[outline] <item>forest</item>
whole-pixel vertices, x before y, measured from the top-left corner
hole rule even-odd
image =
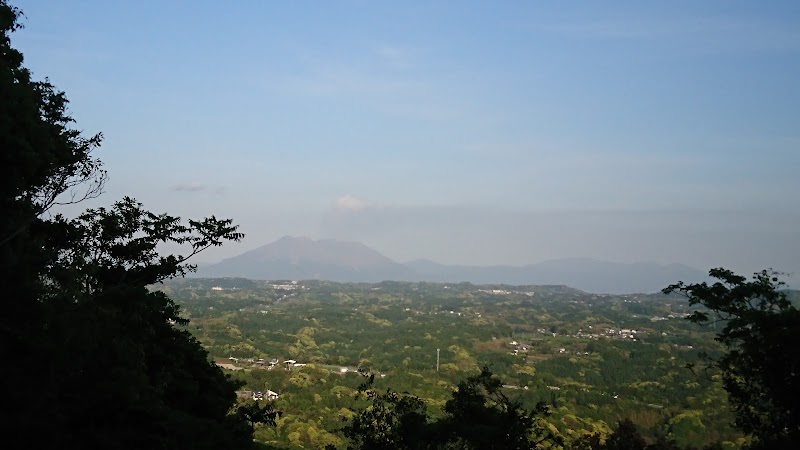
[[[699,361],[699,354],[720,355],[723,349],[714,339],[715,327],[699,327],[685,319],[692,313],[686,298],[676,295],[595,295],[562,286],[518,286],[389,282],[374,284],[342,284],[318,281],[255,281],[240,279],[174,279],[159,288],[179,302],[190,322],[188,329],[231,376],[244,382],[246,390],[278,393],[273,405],[283,413],[275,427],[259,427],[255,439],[279,448],[314,448],[347,443],[338,431],[365,403],[355,398],[366,373],[375,375],[375,388],[413,394],[423,400],[437,416],[459,381],[478,373],[484,365],[503,381],[504,391],[530,409],[543,400],[548,406],[547,424],[568,446],[590,433],[608,437],[620,420],[630,419],[649,443],[666,438],[681,448],[700,448],[714,443],[737,449],[748,441],[732,426],[733,418],[719,376],[705,376],[686,367]]]

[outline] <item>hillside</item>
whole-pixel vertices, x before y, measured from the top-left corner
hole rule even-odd
[[[726,448],[733,448],[740,435],[730,428],[731,417],[726,396],[720,385],[685,368],[698,360],[698,353],[719,351],[713,330],[682,319],[692,311],[684,297],[659,295],[596,295],[556,286],[507,287],[490,285],[385,282],[372,284],[302,281],[295,283],[248,282],[244,280],[187,279],[169,281],[161,287],[182,306],[193,333],[230,375],[244,382],[246,391],[276,392],[275,407],[283,412],[280,426],[258,428],[255,439],[277,448],[321,448],[329,443],[344,449],[345,442],[336,430],[366,403],[356,398],[357,387],[365,380],[357,370],[375,374],[375,388],[409,393],[423,398],[432,413],[439,410],[460,380],[487,364],[503,382],[505,394],[530,408],[545,400],[553,409],[546,421],[569,443],[586,433],[599,432],[606,436],[619,419],[630,418],[650,441],[666,434],[682,448],[699,448],[709,443],[727,441]]]
[[[345,282],[375,282],[385,280],[409,280],[413,278],[413,272],[408,268],[388,258],[374,250],[360,243],[327,239],[313,240],[309,238],[285,236],[274,242],[225,260],[219,263],[199,269],[198,274],[205,277],[237,277],[272,280],[281,279],[318,279]]]
[[[240,277],[266,280],[289,279],[317,279],[344,282],[375,282],[387,280],[399,281],[466,282],[481,284],[536,285],[565,285],[588,292],[621,294],[626,293],[655,293],[675,281],[695,282],[707,279],[704,272],[681,264],[664,265],[648,262],[626,264],[588,259],[560,259],[522,266],[499,265],[489,266],[446,265],[427,260],[416,260],[404,264],[398,263],[361,243],[326,239],[320,240],[286,236],[274,242],[199,270],[198,275],[206,277]]]

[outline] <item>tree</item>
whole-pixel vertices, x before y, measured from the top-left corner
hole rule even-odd
[[[570,450],[599,450],[603,449],[603,445],[601,442],[602,437],[600,433],[586,433],[581,436],[571,443]]]
[[[109,208],[89,210],[73,220],[54,213],[53,206],[99,196],[106,176],[100,161],[90,155],[101,143],[101,134],[86,138],[70,127],[73,120],[67,113],[67,97],[48,82],[33,82],[20,53],[11,47],[10,34],[19,28],[20,10],[0,0],[0,142],[2,167],[6,169],[0,180],[0,285],[4,300],[0,317],[0,356],[6,364],[0,375],[4,444],[9,448],[29,447],[44,432],[52,448],[244,448],[252,445],[252,421],[273,421],[276,413],[269,407],[234,408],[236,384],[211,363],[203,347],[184,329],[179,307],[164,294],[148,287],[193,269],[187,259],[204,249],[244,237],[230,220],[210,219],[183,221],[176,217],[148,212],[134,200],[126,197]],[[160,255],[157,247],[166,241],[187,247],[189,255]]]
[[[635,425],[631,420],[626,418],[618,422],[618,426],[608,438],[603,446],[603,450],[642,450],[646,448],[646,442],[637,429]]]
[[[503,383],[484,366],[480,373],[462,380],[444,407],[445,416],[437,421],[429,422],[424,401],[410,394],[400,394],[389,390],[385,393],[378,393],[371,389],[374,376],[360,389],[371,401],[370,405],[357,412],[351,423],[343,428],[344,435],[350,440],[349,449],[477,449],[535,449],[544,444],[562,444],[560,438],[554,435],[541,418],[548,410],[542,402],[532,411],[523,408],[519,401],[510,399],[501,391]]]
[[[624,418],[618,422],[617,428],[608,437],[603,444],[601,443],[602,437],[599,433],[585,434],[572,443],[571,450],[680,450],[680,448],[672,441],[662,436],[657,438],[652,444],[648,445],[632,420],[628,418]]]
[[[441,426],[448,441],[458,443],[455,448],[472,449],[534,449],[546,442],[555,442],[559,440],[540,419],[548,413],[548,407],[541,401],[533,411],[523,408],[519,400],[512,400],[502,392],[502,381],[491,373],[487,367],[483,367],[480,373],[469,377],[459,383],[451,399],[446,402],[444,409],[446,416],[443,420]]]
[[[343,433],[350,441],[348,448],[353,450],[364,449],[388,450],[395,449],[427,449],[431,441],[431,431],[424,402],[418,397],[406,394],[400,394],[389,389],[384,393],[380,393],[371,388],[375,375],[371,375],[369,381],[359,389],[360,394],[365,395],[371,402],[369,406],[357,412],[350,423],[342,429]]]
[[[709,275],[719,280],[710,285],[706,282],[687,285],[681,282],[663,289],[666,294],[676,292],[687,296],[691,306],[703,306],[687,318],[693,322],[702,325],[721,323],[725,325],[715,338],[727,349],[720,357],[703,356],[709,368],[718,370],[735,414],[735,426],[756,438],[756,446],[763,448],[796,448],[800,440],[800,382],[800,350],[796,344],[800,336],[800,313],[791,303],[781,289],[786,284],[778,279],[778,273],[767,270],[755,273],[750,281],[725,269],[718,268],[710,270]]]

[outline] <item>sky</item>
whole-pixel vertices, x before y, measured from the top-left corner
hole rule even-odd
[[[200,254],[198,262],[216,261],[268,243],[285,235],[357,240],[400,262],[421,258],[452,264],[527,264],[552,259],[581,257],[620,262],[682,263],[702,269],[721,266],[744,272],[771,268],[800,274],[800,2],[704,1],[647,2],[413,1],[395,2],[137,1],[13,1],[24,12],[24,29],[13,34],[11,43],[25,54],[25,66],[66,92],[77,127],[87,134],[102,132],[106,140],[97,155],[110,173],[105,195],[83,206],[106,205],[128,194],[152,210],[197,218],[211,215],[233,218],[247,236],[244,241]]]

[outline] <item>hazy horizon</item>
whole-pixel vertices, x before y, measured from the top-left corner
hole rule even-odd
[[[104,196],[83,206],[105,205],[128,194],[155,211],[190,217],[232,217],[248,237],[242,242],[207,251],[197,261],[217,261],[266,244],[286,235],[359,241],[399,262],[423,258],[446,264],[517,265],[574,257],[620,262],[680,263],[701,269],[722,266],[744,273],[767,268],[800,273],[800,177],[800,88],[800,4],[793,2],[562,3],[558,2],[436,2],[370,3],[357,0],[318,4],[244,1],[229,5],[209,2],[130,3],[104,2],[13,2],[25,12],[24,27],[11,36],[37,80],[46,77],[67,95],[78,129],[106,135],[98,154],[111,175]]]

